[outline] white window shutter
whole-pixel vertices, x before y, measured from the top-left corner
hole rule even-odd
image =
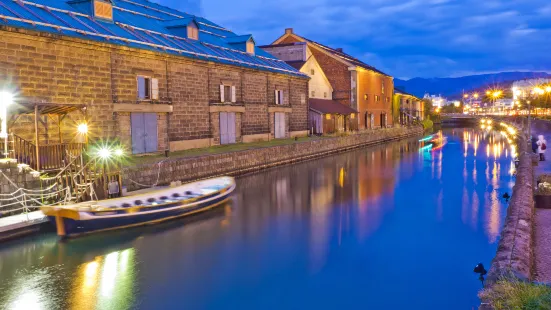
[[[235,103],[236,101],[236,88],[235,86],[231,86],[231,101]]]
[[[221,99],[220,97],[222,104],[224,101],[224,85],[222,85],[224,84],[220,85],[220,95]]]
[[[279,99],[279,95],[278,97],[279,93],[278,95],[278,90],[275,90],[275,103],[276,105],[280,104]]]
[[[154,78],[151,80],[152,94],[152,99],[157,100],[159,99],[159,92],[158,79]]]
[[[281,102],[278,104],[283,105],[284,103],[284,93],[282,90],[278,93],[280,94],[279,102]]]

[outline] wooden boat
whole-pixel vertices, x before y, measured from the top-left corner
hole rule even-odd
[[[41,211],[56,225],[58,235],[62,237],[68,237],[108,230],[119,229],[155,223],[204,211],[226,202],[235,188],[235,180],[231,177],[220,177],[212,179],[200,181],[183,185],[120,198],[80,203],[71,205],[47,206],[41,207]]]

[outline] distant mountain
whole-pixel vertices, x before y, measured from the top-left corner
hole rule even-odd
[[[452,78],[415,78],[408,80],[395,79],[395,87],[402,89],[402,90],[415,95],[419,97],[423,97],[425,93],[452,98],[461,96],[464,91],[467,92],[474,89],[481,89],[506,85],[510,85],[513,81],[532,78],[551,78],[551,74],[543,72],[501,72],[503,73],[475,75]]]

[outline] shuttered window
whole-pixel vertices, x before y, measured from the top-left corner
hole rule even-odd
[[[192,22],[187,27],[187,31],[188,37],[189,39],[198,40],[198,29],[196,25]]]
[[[256,54],[255,53],[255,45],[253,41],[249,40],[248,42],[247,40],[246,47],[246,52],[252,55]]]
[[[102,19],[113,20],[113,10],[111,2],[107,2],[96,0],[94,2],[94,17]]]
[[[227,85],[221,84],[220,87],[220,102],[225,103],[235,103],[236,101],[236,87],[232,85]]]
[[[275,90],[275,104],[278,105],[283,105],[284,103],[284,95],[283,90]]]
[[[149,99],[158,100],[159,98],[159,90],[158,79],[152,78],[145,76],[137,76],[137,88],[138,100],[151,100]]]

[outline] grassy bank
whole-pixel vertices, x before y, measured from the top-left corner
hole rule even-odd
[[[551,287],[544,285],[524,282],[514,279],[504,278],[495,283],[490,289],[484,290],[479,294],[481,299],[492,305],[495,310],[507,310],[511,309],[526,310],[538,310],[551,309]]]

